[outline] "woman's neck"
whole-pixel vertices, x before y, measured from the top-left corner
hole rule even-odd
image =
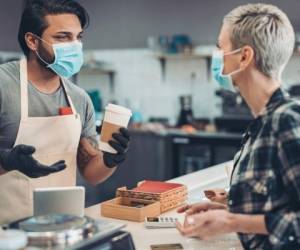
[[[280,81],[267,77],[262,74],[258,72],[252,72],[245,78],[241,82],[238,86],[240,91],[240,93],[250,108],[252,112],[255,117],[259,116],[259,115],[266,106],[274,92],[280,87]]]
[[[28,81],[29,81],[40,91],[44,93],[49,94],[54,93],[60,86],[60,77],[44,66],[40,64],[37,60],[39,60],[34,56],[29,56],[27,59],[27,63]]]

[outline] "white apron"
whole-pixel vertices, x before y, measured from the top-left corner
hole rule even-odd
[[[27,62],[25,58],[20,61],[20,76],[21,98],[21,119],[15,145],[23,144],[35,147],[36,151],[33,156],[38,161],[46,165],[50,165],[60,160],[65,160],[67,167],[63,171],[39,178],[30,178],[17,171],[9,172],[0,177],[0,224],[6,223],[33,215],[32,192],[34,188],[43,187],[53,187],[72,186],[76,185],[76,170],[77,164],[76,159],[77,151],[81,133],[81,122],[80,117],[77,113],[62,79],[62,86],[66,93],[68,102],[74,114],[70,115],[45,117],[28,117],[28,91],[27,68]]]

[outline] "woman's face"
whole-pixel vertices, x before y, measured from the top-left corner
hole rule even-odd
[[[219,35],[217,47],[224,52],[224,67],[223,74],[229,74],[239,69],[240,69],[241,53],[235,53],[226,55],[226,54],[240,48],[233,48],[230,38],[231,31],[229,26],[225,24],[222,27]]]

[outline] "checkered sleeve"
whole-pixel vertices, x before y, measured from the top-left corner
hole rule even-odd
[[[269,233],[269,239],[272,244],[277,247],[280,245],[286,245],[300,243],[300,209],[299,205],[300,197],[300,111],[299,113],[292,110],[289,110],[279,115],[274,130],[275,138],[277,146],[277,156],[279,159],[278,170],[290,199],[298,209],[293,209],[287,212],[279,212],[273,211],[265,215],[265,221],[267,229]]]

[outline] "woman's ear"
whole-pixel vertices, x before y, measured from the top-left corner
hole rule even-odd
[[[29,32],[25,34],[25,41],[28,47],[31,51],[36,51],[38,50],[38,46],[39,42],[37,38],[33,33]]]
[[[242,48],[241,53],[240,69],[244,69],[243,70],[247,68],[254,60],[254,51],[252,47],[247,45]]]

